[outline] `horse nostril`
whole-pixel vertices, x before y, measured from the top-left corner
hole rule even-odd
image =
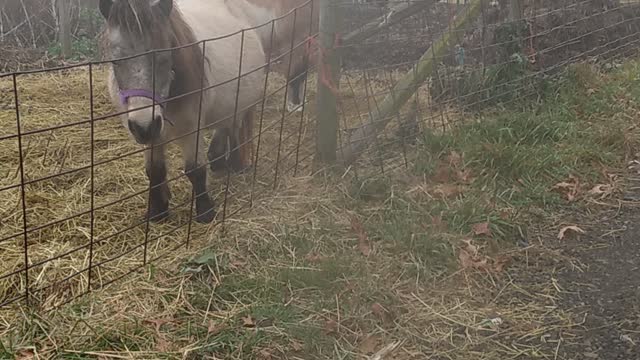
[[[142,143],[146,142],[147,135],[144,127],[140,126],[137,122],[130,120],[128,122],[128,126],[131,133],[133,135],[137,142]]]
[[[154,118],[153,123],[154,126],[159,126],[157,127],[161,126],[162,118],[162,116],[158,115],[157,114]]]

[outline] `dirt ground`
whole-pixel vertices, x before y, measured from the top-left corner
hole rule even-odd
[[[640,278],[638,271],[640,267],[640,208],[637,201],[640,197],[640,179],[630,180],[627,192],[619,201],[619,206],[609,206],[604,209],[594,208],[569,212],[560,220],[554,229],[539,229],[542,239],[537,239],[545,250],[525,259],[511,274],[512,285],[522,289],[521,294],[540,294],[539,289],[548,289],[551,283],[555,291],[546,295],[549,313],[562,313],[569,317],[569,326],[559,326],[553,331],[546,331],[533,341],[547,344],[545,354],[553,354],[553,359],[575,360],[580,359],[640,359]],[[569,224],[577,224],[585,233],[578,236],[572,235],[560,240],[556,229]],[[548,320],[540,320],[549,326]]]

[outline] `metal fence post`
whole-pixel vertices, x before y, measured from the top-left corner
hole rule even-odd
[[[316,153],[316,163],[333,163],[336,159],[338,124],[337,102],[340,62],[339,54],[337,48],[339,36],[340,16],[339,0],[320,0],[319,41],[317,54],[318,58],[317,108]]]

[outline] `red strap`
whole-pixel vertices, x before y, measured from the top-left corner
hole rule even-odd
[[[338,89],[331,76],[331,71],[330,66],[326,60],[328,56],[333,49],[327,49],[322,47],[318,42],[316,36],[311,36],[307,39],[306,46],[306,54],[309,58],[316,55],[316,51],[320,51],[320,60],[318,64],[319,69],[318,70],[319,81],[329,89],[336,96],[338,96]],[[340,35],[336,33],[335,35],[334,46],[338,47],[341,41]]]

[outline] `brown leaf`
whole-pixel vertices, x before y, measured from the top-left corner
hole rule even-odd
[[[432,180],[439,183],[446,183],[451,182],[452,175],[452,171],[451,167],[445,164],[441,163],[440,163],[435,173],[432,177]]]
[[[511,260],[511,257],[503,255],[495,259],[493,265],[493,270],[497,273],[501,273],[507,267]]]
[[[358,346],[358,348],[361,354],[370,354],[374,353],[379,343],[379,339],[375,336],[367,336],[367,337],[363,339],[363,340]]]
[[[432,216],[431,221],[433,227],[438,230],[443,230],[447,228],[447,224],[442,218],[442,216]]]
[[[489,222],[485,222],[481,223],[473,224],[472,229],[474,235],[479,236],[484,235],[491,236],[491,231]]]
[[[553,186],[552,189],[560,192],[564,194],[568,201],[572,202],[572,201],[576,200],[579,190],[579,186],[580,184],[578,179],[574,176],[570,176],[569,181],[561,182]]]
[[[461,166],[462,164],[462,156],[457,152],[456,151],[452,151],[446,158],[447,162],[448,160],[449,165],[456,168]]]
[[[469,184],[473,182],[475,178],[472,175],[472,173],[470,169],[464,169],[457,172],[457,176],[459,181],[466,184]]]
[[[389,323],[391,320],[391,315],[387,309],[385,309],[382,305],[378,303],[375,303],[371,305],[371,310],[374,316],[375,316],[381,321],[385,323]]]
[[[503,220],[508,220],[510,217],[510,212],[507,210],[502,210],[501,212],[500,210],[499,217]]]
[[[20,349],[15,355],[15,359],[18,360],[29,360],[34,359],[35,355],[35,353],[33,350],[29,349]]]
[[[163,353],[169,352],[171,349],[171,344],[166,339],[163,335],[162,337],[161,337],[156,338],[156,340],[154,349],[158,352]]]
[[[170,350],[171,346],[170,342],[166,339],[165,335],[161,331],[161,326],[172,322],[171,320],[165,319],[149,319],[144,321],[145,322],[154,325],[155,335],[155,350],[159,352],[166,352]]]
[[[579,227],[575,225],[570,225],[572,226],[566,226],[562,228],[561,229],[558,234],[558,238],[559,240],[563,240],[567,235],[569,233],[581,234],[585,234],[586,232],[582,229]]]
[[[216,323],[212,320],[210,320],[209,323],[208,330],[208,334],[211,335],[216,335],[229,327],[225,324],[220,324]]]
[[[328,334],[337,333],[338,329],[338,324],[335,320],[331,319],[329,320],[327,320],[324,326],[324,331],[328,336]]]
[[[612,185],[604,184],[600,184],[595,186],[588,192],[592,196],[601,198],[602,199],[612,194],[614,189]]]
[[[255,320],[250,316],[252,315],[247,315],[246,317],[242,317],[243,327],[251,327],[249,328],[255,327]]]
[[[304,348],[303,344],[295,340],[292,340],[291,343],[291,347],[294,351],[299,352],[303,350]]]
[[[462,193],[462,189],[460,186],[452,184],[438,184],[434,189],[435,193],[440,195],[444,198],[449,198],[454,197]]]
[[[327,257],[314,252],[310,252],[312,253],[308,253],[305,257],[306,260],[312,263],[319,263],[327,259]]]
[[[459,253],[458,258],[463,269],[482,269],[486,270],[488,261],[486,257],[480,255],[476,246],[472,244],[471,240],[464,240],[464,246],[460,249]]]
[[[356,234],[358,238],[358,247],[361,253],[365,256],[369,256],[371,252],[371,248],[370,246],[368,237],[362,224],[359,219],[355,216],[351,216],[351,225],[352,229]]]
[[[258,358],[262,360],[269,360],[274,359],[273,355],[272,350],[268,349],[261,349],[258,353]]]

